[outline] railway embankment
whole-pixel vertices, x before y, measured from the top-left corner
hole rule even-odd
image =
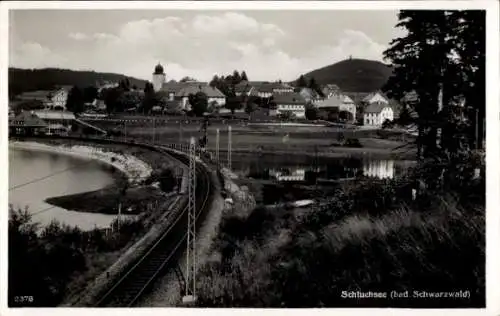
[[[255,205],[255,200],[249,191],[244,187],[239,187],[234,181],[237,176],[224,167],[218,171],[215,165],[199,161],[210,173],[211,180],[214,185],[214,197],[211,203],[210,209],[207,213],[198,230],[196,246],[197,258],[197,262],[196,266],[197,270],[212,259],[212,245],[219,232],[219,226],[223,217],[226,212],[240,212],[243,214],[251,211]],[[156,282],[153,291],[138,302],[138,306],[149,307],[167,307],[178,306],[181,301],[182,285],[179,281],[175,273],[171,272],[165,275]],[[178,264],[183,273],[186,269],[186,259],[183,254],[180,259]]]
[[[182,171],[182,179],[179,190],[181,194],[174,196],[164,205],[160,205],[159,208],[164,210],[163,215],[156,219],[147,233],[124,252],[115,263],[97,277],[82,293],[62,305],[66,307],[90,307],[95,306],[102,296],[112,289],[116,282],[126,274],[143,256],[169,229],[187,205],[187,197],[183,194],[187,192],[188,180],[188,168],[181,161],[177,161],[179,167]],[[173,160],[173,157],[168,158]],[[163,151],[157,148],[159,151]]]

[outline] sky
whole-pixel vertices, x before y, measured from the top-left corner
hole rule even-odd
[[[13,67],[32,68],[54,67],[77,70],[89,70],[119,73],[151,81],[154,66],[159,62],[163,65],[168,79],[180,80],[186,75],[205,82],[215,75],[228,75],[234,70],[245,70],[250,80],[294,80],[301,74],[349,58],[363,58],[382,61],[384,52],[393,38],[403,35],[403,31],[395,28],[398,11],[268,11],[264,10],[232,11],[184,10],[10,10],[9,15],[9,65]]]

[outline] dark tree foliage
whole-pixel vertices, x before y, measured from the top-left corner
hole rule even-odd
[[[183,77],[180,81],[180,82],[184,82],[197,81],[197,80],[191,77],[187,76]]]
[[[84,88],[83,93],[83,98],[84,102],[93,102],[98,96],[98,90],[96,87],[92,86],[87,86],[89,87]]]
[[[241,74],[241,81],[248,81],[248,79],[247,75],[245,71],[242,71]]]
[[[9,227],[9,306],[13,307],[18,306],[56,306],[65,294],[65,285],[74,273],[78,273],[86,268],[82,250],[82,242],[79,236],[79,231],[68,227],[61,227],[58,223],[53,223],[44,228],[39,237],[38,232],[38,225],[31,222],[31,215],[26,211],[15,211],[11,208]],[[33,297],[33,302],[18,302],[14,297],[28,295]]]
[[[323,94],[323,93],[320,86],[317,82],[314,77],[311,77],[307,86],[307,87],[311,89],[317,93],[321,95]]]
[[[303,87],[307,87],[308,85],[308,83],[305,78],[304,75],[301,75],[298,80],[297,85],[297,86],[302,88]]]
[[[381,89],[392,73],[392,69],[382,62],[372,60],[358,59],[348,59],[312,71],[303,75],[306,81],[302,86],[307,88],[307,83],[310,78],[314,77],[319,85],[332,84],[336,84],[343,92],[362,92],[375,91]]]
[[[235,91],[234,93],[235,86],[243,81],[248,79],[246,72],[242,71],[241,75],[237,70],[234,70],[232,74],[225,76],[221,76],[215,75],[210,82],[209,85],[218,89],[226,96],[229,97],[235,96]]]
[[[66,103],[66,109],[76,114],[84,111],[84,94],[81,88],[75,86],[69,91],[68,96]]]
[[[465,143],[473,143],[475,139],[474,131],[476,112],[478,117],[478,127],[482,127],[484,112],[485,85],[484,81],[485,65],[484,51],[485,43],[485,14],[480,11],[435,11],[431,12],[404,10],[399,13],[399,22],[397,26],[405,28],[408,32],[407,36],[393,40],[389,49],[384,53],[386,58],[391,61],[394,68],[394,76],[390,78],[385,88],[389,96],[401,100],[408,93],[415,92],[419,99],[411,104],[418,116],[419,135],[417,141],[419,157],[434,157],[441,151],[452,153],[458,148],[453,145],[457,128],[467,130]],[[462,100],[474,110],[465,114],[468,120],[459,120],[455,108]],[[442,130],[442,142],[438,144],[437,139],[438,129]],[[438,107],[441,91],[442,109]]]
[[[86,255],[100,252],[115,251],[125,246],[130,240],[145,232],[143,222],[132,220],[121,220],[119,235],[107,235],[98,229],[85,232],[75,227],[70,227],[54,221],[42,228],[38,224],[33,222],[30,213],[26,210],[14,210],[11,206],[8,228],[8,307],[54,307],[61,303],[67,293],[70,282],[91,267],[87,265]],[[28,296],[27,301],[20,301],[17,297]],[[117,224],[116,220],[111,225],[117,232]]]
[[[24,92],[39,90],[50,90],[59,85],[73,85],[81,87],[96,86],[96,83],[103,81],[114,82],[119,82],[125,78],[129,79],[130,83],[142,88],[146,81],[118,74],[96,72],[92,71],[77,71],[65,69],[50,68],[40,69],[29,69],[9,68],[9,98]]]
[[[318,118],[318,110],[312,105],[310,104],[306,106],[305,115],[305,117],[309,120],[317,120]]]
[[[176,184],[176,179],[172,170],[170,169],[166,169],[160,173],[159,177],[160,187],[162,191],[167,192],[171,192],[174,188],[177,183]]]
[[[245,108],[245,112],[249,114],[250,114],[258,109],[258,105],[256,103],[252,102],[247,102]]]
[[[108,113],[114,113],[112,112],[123,110],[122,106],[120,102],[120,99],[124,93],[123,89],[119,87],[114,88],[106,89],[102,93],[103,98],[106,105],[106,109]]]
[[[235,111],[239,109],[242,109],[244,105],[243,106],[243,101],[241,97],[233,96],[227,98],[225,107],[230,110],[233,115],[234,115]]]
[[[152,84],[153,83],[147,82],[144,89],[144,97],[141,104],[140,103],[140,107],[139,111],[143,113],[150,113],[151,109],[158,104],[158,100]]]
[[[203,114],[207,111],[208,107],[208,98],[206,94],[200,91],[195,94],[190,94],[188,97],[189,102],[191,105],[191,111],[197,116],[203,116]]]
[[[242,79],[238,71],[236,70],[233,71],[232,80],[232,84],[235,85],[241,82]]]

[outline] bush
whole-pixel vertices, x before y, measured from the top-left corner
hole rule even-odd
[[[409,175],[405,185],[389,180],[376,182],[365,180],[337,191],[321,205],[308,210],[256,209],[247,217],[232,217],[223,224],[218,238],[224,242],[213,247],[214,259],[200,269],[199,286],[199,305],[207,307],[416,307],[422,308],[453,307],[485,307],[485,206],[478,194],[484,187],[481,179],[470,180],[469,171],[475,164],[465,159],[463,163],[450,160],[445,166],[444,186],[428,187],[420,192],[417,201],[411,200],[411,189],[418,180],[426,176],[436,176],[436,171],[419,166]],[[470,290],[470,299],[452,299],[346,300],[341,298],[341,291],[387,291],[407,289],[425,291]]]
[[[359,140],[360,139],[354,138],[349,138],[345,141],[344,145],[345,147],[358,148],[359,148],[363,147]]]

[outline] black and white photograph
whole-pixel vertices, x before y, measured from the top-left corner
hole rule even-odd
[[[2,233],[2,299],[8,311],[40,308],[165,307],[200,308],[314,308],[485,309],[500,298],[489,294],[500,280],[486,280],[493,247],[497,253],[500,222],[486,221],[487,185],[497,185],[498,169],[486,163],[486,147],[499,145],[498,119],[498,3],[494,1],[443,2],[435,9],[431,3],[366,2],[353,5],[348,1],[303,2],[269,1],[261,4],[200,1],[169,3],[79,2],[49,2],[1,3],[6,33],[1,45],[9,65],[2,64],[2,100],[8,137],[8,169]],[[498,186],[487,197],[498,200]]]

